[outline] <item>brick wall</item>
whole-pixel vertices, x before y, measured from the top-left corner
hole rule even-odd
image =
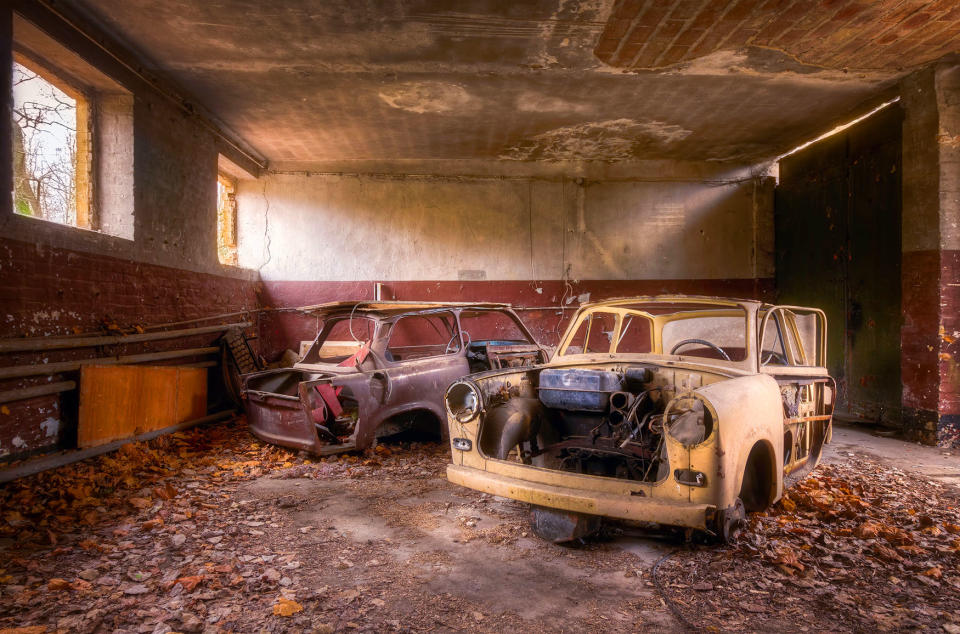
[[[96,332],[102,325],[114,324],[128,332],[135,326],[148,326],[246,310],[255,318],[258,300],[254,281],[195,272],[11,240],[0,240],[0,306],[0,338]],[[52,446],[70,447],[75,440],[77,403],[75,392],[8,403],[0,413],[0,457],[46,449]],[[48,363],[104,356],[118,356],[208,346],[218,337],[214,334],[120,346],[0,354],[0,367]],[[63,374],[0,381],[0,391],[78,378],[77,371]],[[202,324],[237,322],[245,318],[239,316]],[[183,363],[199,360],[186,358],[163,363]]]

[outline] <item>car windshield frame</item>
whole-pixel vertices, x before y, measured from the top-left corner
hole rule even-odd
[[[553,356],[553,361],[565,360],[577,356],[640,357],[669,358],[698,363],[719,364],[756,371],[756,330],[755,319],[758,302],[701,298],[665,297],[661,298],[644,298],[596,303],[581,307],[571,320]],[[679,354],[672,354],[662,349],[662,335],[664,326],[679,319],[689,319],[698,316],[740,316],[742,312],[744,357],[736,361]],[[602,352],[573,353],[567,351],[578,332],[583,321],[595,313],[612,313],[616,315],[614,330],[611,334],[611,348]],[[622,339],[622,328],[626,317],[644,317],[650,321],[651,353],[617,353],[615,341]]]
[[[473,342],[473,335],[466,329],[467,334],[471,337],[469,340],[463,337],[465,329],[462,321],[465,313],[486,313],[497,312],[503,314],[515,324],[520,332],[526,338],[525,345],[539,345],[535,338],[514,310],[510,308],[465,307],[457,311],[457,319],[463,345],[466,346]],[[477,341],[486,341],[481,338]]]

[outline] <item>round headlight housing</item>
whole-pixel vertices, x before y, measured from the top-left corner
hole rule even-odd
[[[667,405],[664,415],[664,427],[671,438],[686,447],[692,447],[700,444],[708,439],[714,431],[715,423],[712,409],[702,396],[689,392],[677,396]]]
[[[480,391],[474,383],[466,381],[457,381],[447,389],[445,397],[446,407],[449,415],[460,423],[466,423],[476,418],[479,414],[482,407],[482,399]]]

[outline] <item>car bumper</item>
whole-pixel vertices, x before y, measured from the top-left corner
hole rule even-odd
[[[325,443],[319,439],[315,425],[307,416],[299,399],[282,395],[256,394],[247,392],[245,396],[245,408],[250,432],[265,442],[293,449],[306,451],[320,456],[331,455],[353,450],[357,447],[351,442],[340,444]]]
[[[614,518],[658,523],[706,530],[711,524],[717,508],[712,505],[664,500],[648,497],[589,491],[576,488],[540,483],[494,473],[471,467],[450,464],[447,468],[447,476],[449,481],[475,490],[540,506]]]

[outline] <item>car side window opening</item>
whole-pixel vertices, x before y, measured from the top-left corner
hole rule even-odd
[[[394,323],[390,333],[385,357],[390,361],[400,361],[458,353],[461,348],[460,336],[452,313],[444,312],[432,314],[404,316]]]
[[[461,311],[460,316],[460,324],[463,334],[464,342],[469,345],[473,342],[498,342],[514,344],[533,343],[524,333],[513,317],[505,312],[497,310],[475,310],[473,311]]]
[[[781,327],[781,315],[779,310],[767,319],[763,335],[760,360],[762,366],[771,365],[789,365],[784,339],[783,329]]]
[[[652,353],[652,326],[650,318],[640,315],[627,314],[622,317],[621,324],[615,349],[616,353]]]
[[[310,349],[304,357],[303,363],[339,363],[354,355],[365,345],[369,345],[373,338],[376,325],[374,320],[364,317],[353,317],[346,316],[327,319]]]
[[[818,340],[818,316],[814,313],[807,313],[799,314],[788,310],[796,330],[796,339],[791,335],[790,339],[795,350],[794,357],[798,365],[812,366],[817,364]]]
[[[587,353],[607,353],[611,351],[612,339],[615,331],[616,317],[615,313],[597,311],[586,314],[564,352],[564,355]]]

